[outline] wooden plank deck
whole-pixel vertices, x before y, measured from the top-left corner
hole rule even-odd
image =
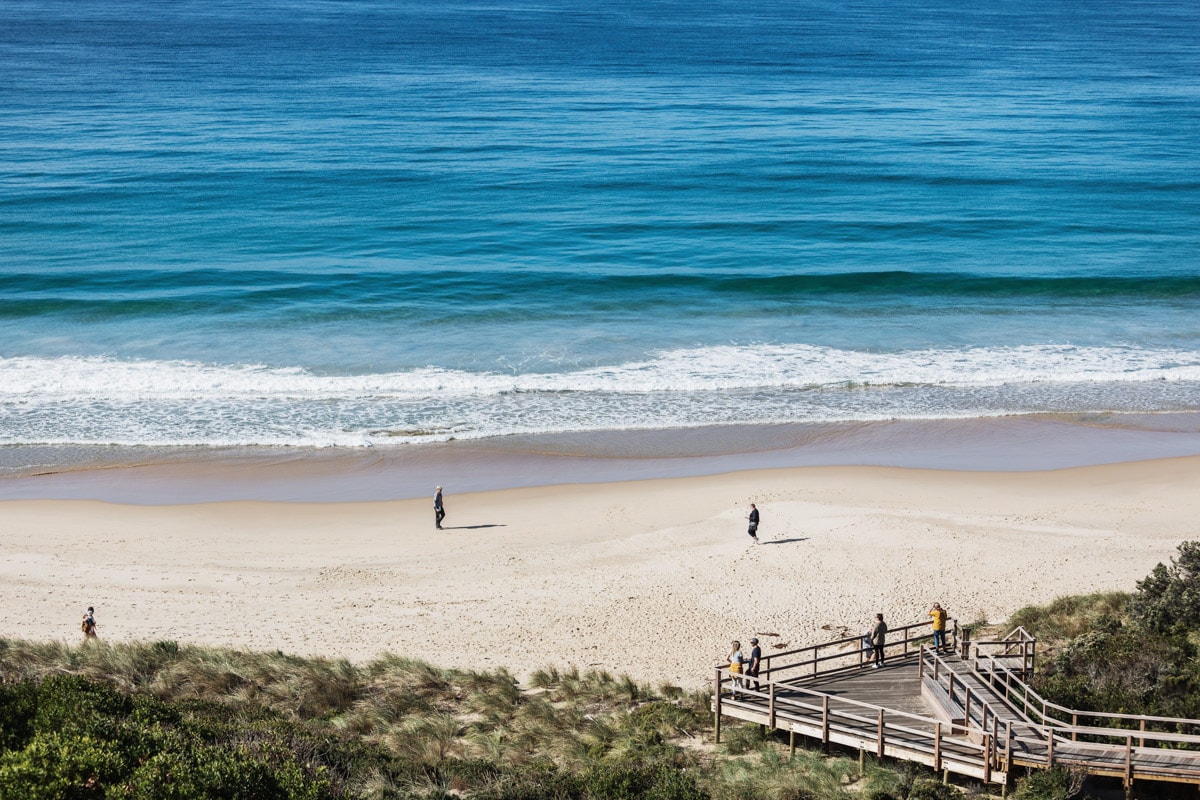
[[[1180,730],[1200,730],[1200,721],[1076,712],[1045,702],[1019,678],[1034,666],[1034,649],[1029,640],[978,643],[973,659],[936,655],[919,647],[921,624],[906,627],[882,669],[866,667],[853,639],[843,639],[777,655],[768,680],[764,675],[756,689],[726,667],[716,669],[713,703],[719,740],[721,717],[740,719],[815,740],[918,763],[992,783],[1007,783],[1011,767],[1044,768],[1061,765],[1081,769],[1091,774],[1119,777],[1130,787],[1134,780],[1165,780],[1200,784],[1200,735],[1148,729],[1147,725]],[[1099,718],[1095,726],[1075,725],[1050,715],[1052,707],[1074,722],[1082,717]],[[999,658],[979,656],[982,644],[1004,645]],[[1139,729],[1120,727],[1137,723]]]

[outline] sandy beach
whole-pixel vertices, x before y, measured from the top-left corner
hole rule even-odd
[[[1001,621],[1017,608],[1071,593],[1127,589],[1194,533],[1200,510],[1200,458],[1181,458],[1042,472],[993,473],[862,467],[773,469],[711,476],[457,494],[446,485],[447,530],[434,531],[430,500],[327,503],[238,502],[152,506],[64,500],[12,500],[0,504],[2,636],[75,641],[81,608],[96,605],[100,637],[113,641],[164,639],[366,660],[387,650],[458,668],[508,667],[520,676],[547,665],[603,668],[647,681],[700,686],[730,640],[759,634],[767,652],[861,630],[877,610],[895,625],[920,620],[935,599],[962,621]],[[761,545],[754,545],[745,532],[749,502],[762,509]]]

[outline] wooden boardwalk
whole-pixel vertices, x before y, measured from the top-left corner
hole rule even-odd
[[[713,704],[719,741],[722,717],[748,721],[799,736],[927,766],[990,783],[1007,784],[1013,767],[1033,768],[1068,767],[1094,775],[1116,776],[1130,788],[1135,780],[1165,780],[1200,784],[1200,720],[1079,712],[1049,703],[1025,683],[1035,665],[1036,641],[1021,629],[1000,641],[960,643],[957,626],[953,629],[954,654],[936,654],[925,646],[931,637],[928,622],[899,628],[889,634],[886,667],[870,669],[858,636],[766,656],[758,679],[732,673],[727,664],[715,670]]]

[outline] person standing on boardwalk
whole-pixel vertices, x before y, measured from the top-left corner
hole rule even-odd
[[[888,628],[881,613],[876,614],[876,621],[872,627],[870,633],[870,637],[873,650],[874,659],[873,668],[879,668],[885,665],[885,659],[884,652]]]
[[[738,691],[743,687],[743,679],[741,676],[743,672],[744,658],[741,648],[740,641],[733,640],[731,651],[728,657],[729,669],[732,678],[733,696],[738,697]]]
[[[442,486],[437,486],[434,498],[433,505],[435,512],[435,528],[442,531],[442,522],[445,517],[445,511],[443,501]]]
[[[757,637],[752,637],[749,641],[751,645],[749,657],[746,667],[746,674],[748,677],[746,685],[748,689],[752,689],[756,691],[760,690],[760,685],[757,679],[760,671],[762,654]]]
[[[934,644],[934,648],[936,652],[949,652],[946,642],[946,625],[948,613],[935,601],[928,615],[932,618],[932,625]]]
[[[759,523],[759,512],[754,503],[751,503],[750,506],[748,534],[753,539],[756,544],[759,543],[757,535],[757,531]]]
[[[81,628],[85,637],[85,641],[97,638],[96,630],[97,626],[94,617],[94,607],[88,607],[84,613]]]

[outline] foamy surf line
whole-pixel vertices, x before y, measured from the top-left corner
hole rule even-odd
[[[656,352],[639,361],[526,374],[425,367],[366,375],[327,375],[301,367],[73,357],[0,359],[0,445],[207,447],[278,446],[309,447],[360,447],[525,435],[799,423],[822,424],[894,420],[963,419],[1029,414],[1178,412],[1200,409],[1200,353],[1186,350],[1054,345],[999,348],[931,349],[881,353],[775,344],[707,347]]]
[[[93,499],[134,504],[165,504],[243,500],[314,502],[374,501],[422,497],[439,483],[458,493],[542,486],[714,475],[756,469],[866,465],[974,471],[1030,471],[1200,455],[1200,414],[1027,416],[958,420],[920,420],[859,423],[713,426],[708,428],[544,434],[430,444],[414,447],[342,448],[256,447],[221,448],[99,447],[88,446],[0,447],[0,499]]]

